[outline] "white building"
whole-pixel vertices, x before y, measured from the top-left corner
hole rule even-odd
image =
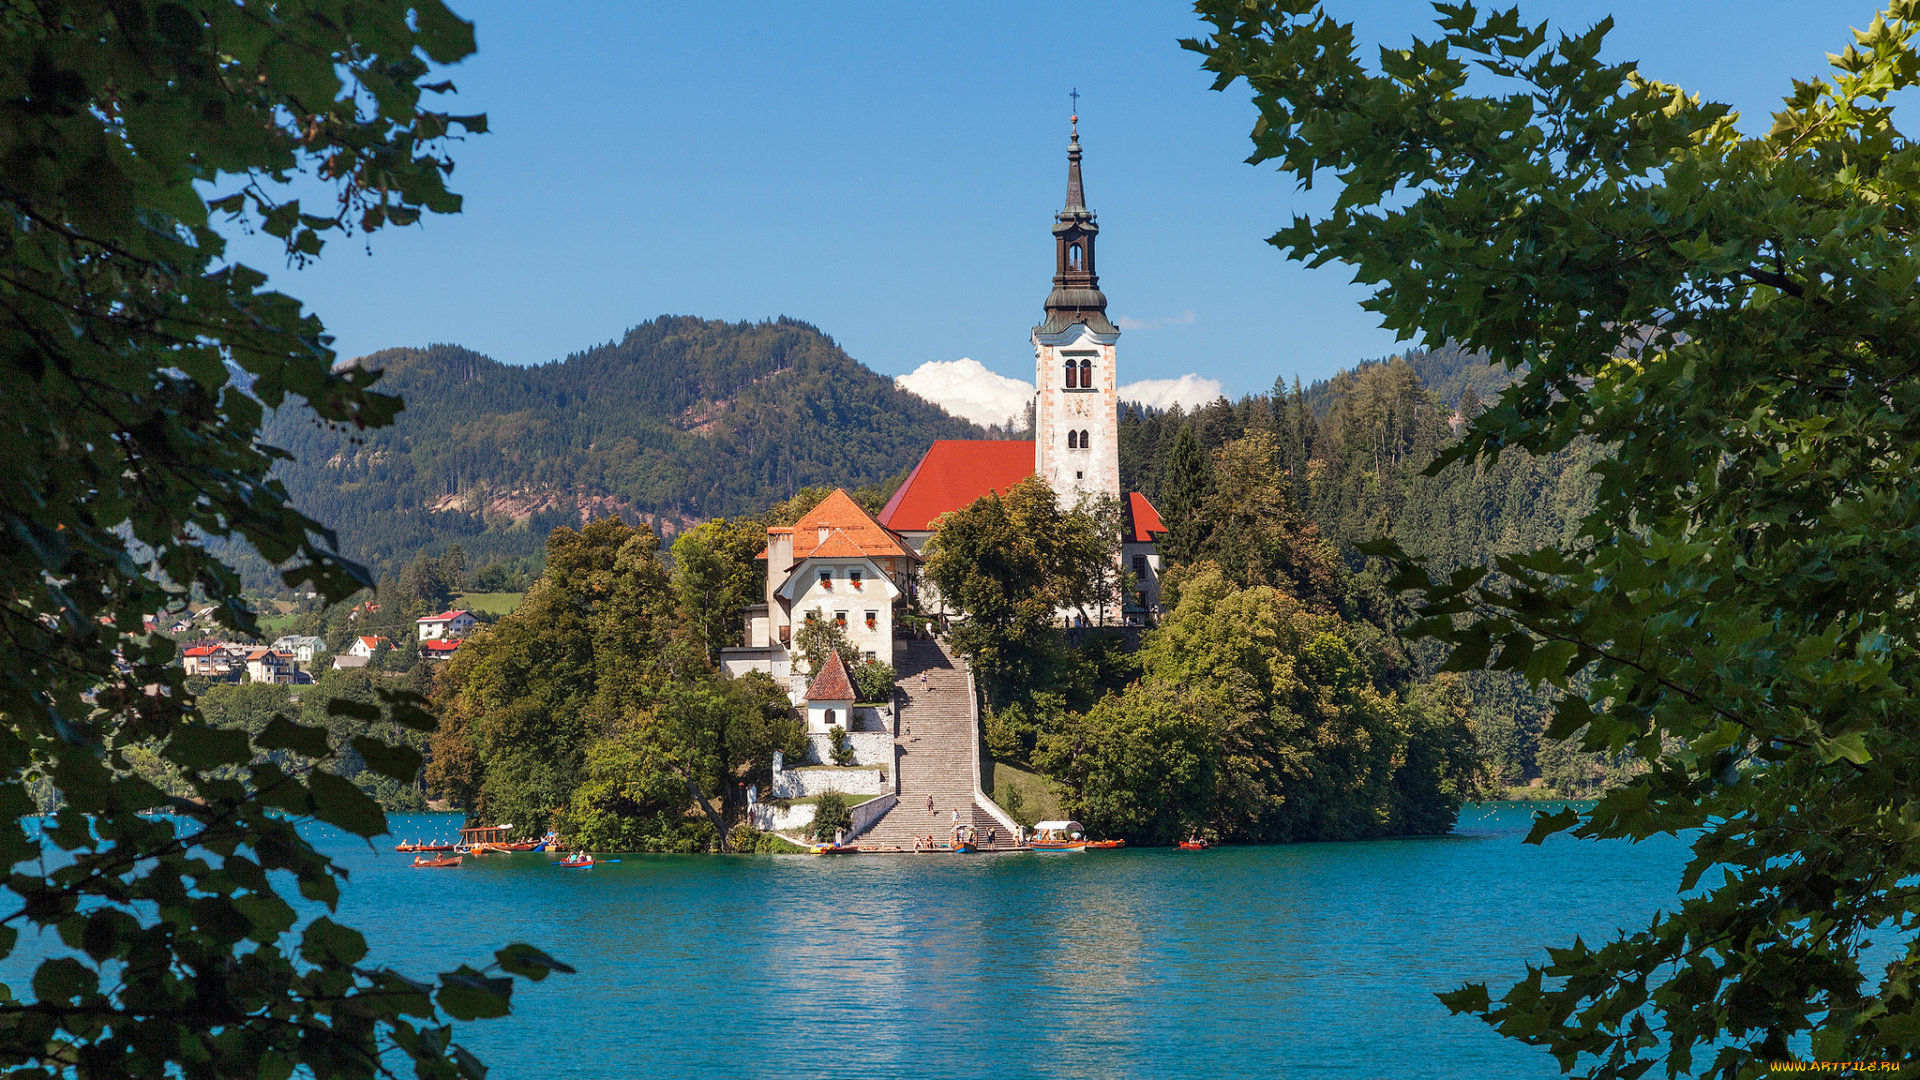
[[[455,640],[464,638],[477,623],[477,619],[469,612],[462,610],[455,610],[417,619],[417,640],[421,642],[444,639]]]

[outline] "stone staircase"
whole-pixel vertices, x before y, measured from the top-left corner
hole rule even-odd
[[[899,803],[856,840],[859,844],[912,851],[914,837],[931,834],[942,841],[952,834],[952,811],[958,809],[961,823],[973,823],[982,838],[990,827],[996,831],[1001,846],[1012,846],[1009,828],[973,800],[977,748],[973,725],[971,692],[965,664],[934,640],[896,642],[895,666],[900,675],[896,699],[895,756],[899,787]],[[928,812],[929,795],[935,810]]]

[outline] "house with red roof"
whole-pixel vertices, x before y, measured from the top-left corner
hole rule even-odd
[[[477,623],[477,619],[470,612],[463,610],[452,610],[417,619],[417,640],[423,642],[441,639],[463,639]]]
[[[419,648],[420,655],[423,659],[439,661],[449,659],[463,642],[458,639],[437,638],[420,641]]]

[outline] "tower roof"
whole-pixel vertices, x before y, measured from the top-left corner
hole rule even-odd
[[[1072,119],[1068,157],[1068,185],[1065,203],[1051,230],[1055,238],[1057,267],[1052,290],[1046,301],[1044,322],[1034,331],[1039,334],[1056,334],[1079,322],[1098,334],[1119,334],[1105,314],[1106,298],[1098,287],[1094,256],[1095,240],[1099,230],[1095,214],[1086,207],[1081,165],[1082,152],[1077,133],[1077,114]]]
[[[807,692],[807,701],[853,701],[855,694],[848,673],[836,649],[830,652],[829,657],[809,686]]]

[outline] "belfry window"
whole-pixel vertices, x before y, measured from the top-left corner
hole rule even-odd
[[[1080,244],[1074,243],[1068,248],[1068,266],[1070,270],[1079,271],[1082,267],[1082,248]]]
[[[1093,387],[1092,372],[1092,363],[1090,359],[1082,359],[1080,363],[1080,387],[1088,390]]]
[[[1079,449],[1079,436],[1078,432],[1070,430],[1068,437],[1068,449]]]
[[[1090,435],[1088,431],[1083,429],[1079,434],[1079,447],[1082,449],[1090,449]]]
[[[1077,387],[1077,369],[1076,365],[1072,360],[1068,360],[1065,365],[1065,388],[1072,389]]]

